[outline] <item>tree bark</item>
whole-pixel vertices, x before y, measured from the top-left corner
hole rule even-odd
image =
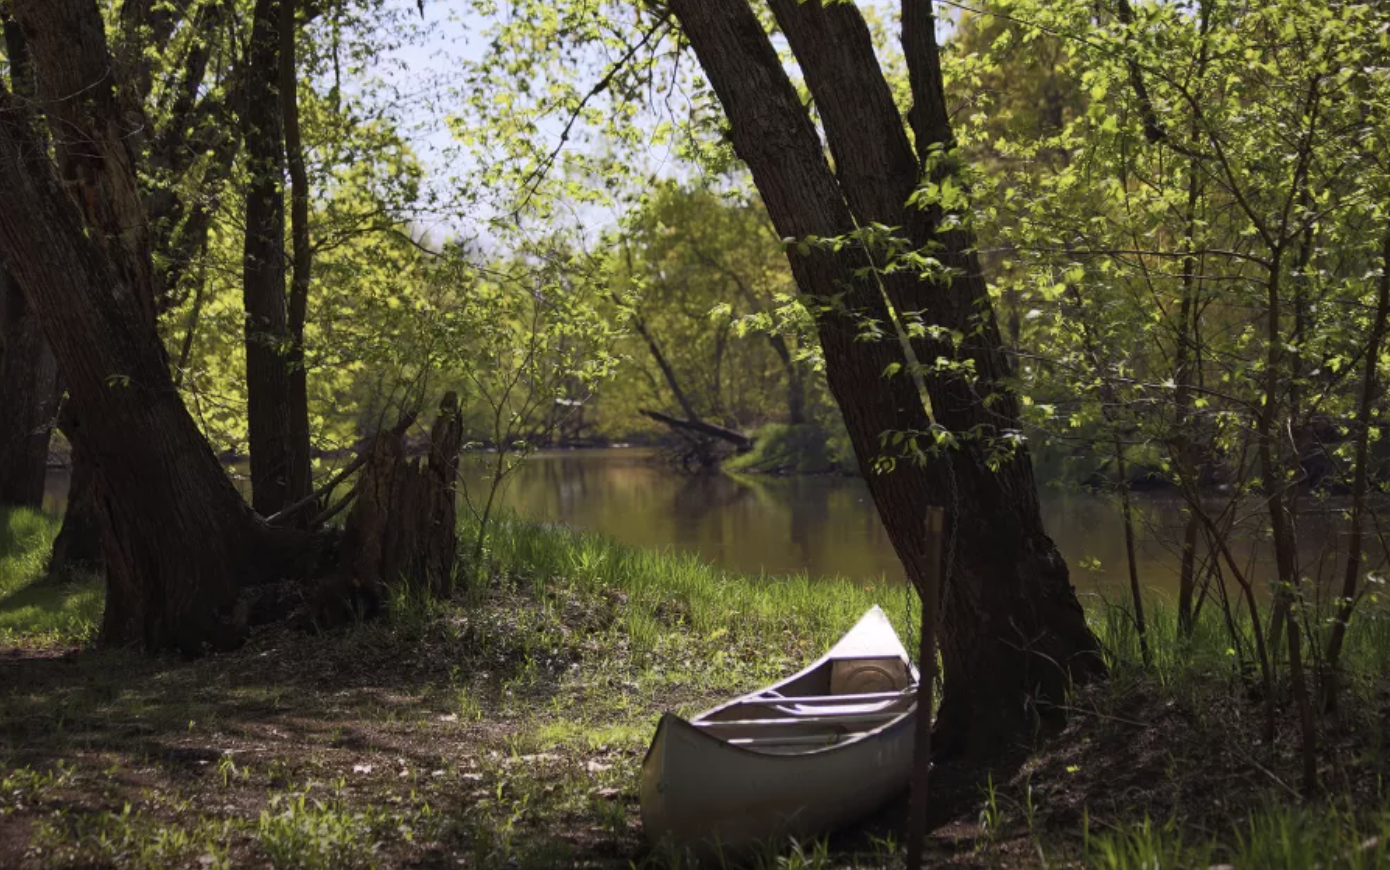
[[[346,525],[338,562],[339,570],[328,578],[321,591],[318,610],[332,620],[350,612],[373,614],[384,606],[391,588],[400,583],[439,596],[451,592],[457,553],[457,485],[459,454],[464,436],[456,393],[446,394],[431,434],[431,453],[426,463],[407,460],[402,436],[414,418],[409,416],[391,430],[377,433],[355,489],[356,498]]]
[[[285,150],[291,185],[292,280],[287,313],[290,344],[288,355],[289,375],[289,468],[286,500],[296,502],[308,495],[312,488],[312,468],[310,452],[310,428],[305,361],[305,327],[312,266],[312,253],[309,220],[309,185],[300,130],[297,77],[295,8],[302,5],[302,0],[286,0],[280,23],[280,93],[284,125]]]
[[[59,394],[56,365],[37,317],[33,314],[11,275],[0,265],[0,504],[37,508],[42,505],[46,461]],[[35,96],[32,67],[23,33],[7,13],[3,17],[3,31],[12,89],[32,102]]]
[[[51,581],[65,580],[76,574],[101,570],[104,564],[102,528],[92,460],[84,448],[81,435],[76,432],[77,423],[71,414],[63,413],[59,420],[72,446],[70,478],[63,523],[55,539],[46,570],[47,578]]]
[[[8,273],[0,270],[0,505],[38,508],[42,506],[48,453],[58,396],[56,363],[45,339],[38,319],[30,310],[20,290]]]
[[[284,157],[282,115],[279,96],[280,21],[285,12],[282,0],[257,0],[245,69],[246,97],[242,121],[250,178],[246,199],[246,233],[244,242],[243,283],[248,430],[253,507],[263,515],[274,514],[297,499],[290,497],[292,486],[290,337],[286,308],[284,238]]]
[[[945,456],[930,457],[933,424],[919,393],[906,375],[884,376],[911,364],[903,348],[892,336],[894,319],[874,278],[872,253],[857,243],[834,249],[814,244],[789,254],[798,287],[815,308],[830,388],[841,410],[876,506],[909,578],[923,590],[928,567],[921,534],[927,506],[934,501],[951,512],[952,563],[945,579],[942,647],[946,678],[939,728],[940,752],[996,756],[1027,735],[1034,701],[1060,701],[1072,685],[1100,669],[1096,646],[1068,581],[1066,566],[1042,528],[1027,451],[1005,454],[997,474],[979,443]],[[912,217],[929,236],[935,228],[903,208],[917,181],[917,163],[876,61],[864,22],[851,5],[772,4],[811,87],[836,159],[837,177],[828,167],[815,129],[747,0],[674,0],[671,5],[725,109],[736,153],[748,164],[780,236],[795,239],[846,237],[870,220],[901,227]],[[1008,371],[967,237],[955,239],[956,259],[970,265],[945,293],[921,287],[915,277],[885,275],[884,285],[899,311],[926,310],[930,320],[979,336],[964,350],[986,387],[1006,379]],[[1006,437],[1014,424],[1014,397],[997,392],[989,408],[963,379],[932,376],[927,379],[937,422],[954,432],[972,431],[977,421]],[[881,446],[890,434],[908,447],[895,456]],[[918,359],[935,360],[937,345],[919,344]],[[888,338],[861,340],[867,324]]]
[[[150,240],[113,82],[103,23],[97,5],[81,0],[12,0],[11,9],[31,45],[39,88],[49,122],[65,134],[55,145],[66,182],[62,182],[24,111],[7,89],[0,88],[0,250],[42,324],[70,394],[82,412],[78,448],[89,452],[102,525],[105,531],[108,586],[104,639],[115,643],[141,642],[150,649],[174,647],[189,653],[234,646],[244,637],[250,614],[242,583],[278,575],[280,555],[292,549],[265,528],[237,493],[178,396],[154,324],[155,273],[151,265]]]
[[[938,724],[938,745],[942,750],[1001,741],[1024,724],[1018,717],[995,733],[987,723],[1007,721],[1031,700],[1061,702],[1073,679],[1082,680],[1101,667],[1095,643],[1070,583],[1066,564],[1043,529],[1029,452],[1016,440],[1019,402],[1008,386],[1014,373],[1003,346],[970,232],[950,225],[938,206],[919,208],[906,205],[919,185],[920,168],[930,166],[937,182],[949,178],[954,139],[947,114],[929,4],[914,0],[903,3],[903,40],[914,103],[909,117],[917,147],[915,153],[875,56],[868,27],[854,5],[772,0],[771,6],[807,79],[823,122],[842,190],[858,224],[901,227],[913,249],[935,255],[946,267],[945,276],[925,279],[909,270],[892,270],[882,278],[884,289],[900,317],[920,311],[926,325],[944,327],[964,337],[957,346],[914,329],[910,348],[920,364],[934,422],[962,438],[962,446],[947,461],[934,463],[940,496],[951,490],[952,535],[957,553],[945,593],[942,645],[946,679]],[[938,146],[945,156],[932,167],[928,156]],[[954,363],[937,369],[936,359]]]

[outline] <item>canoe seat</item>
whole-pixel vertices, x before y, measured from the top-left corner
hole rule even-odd
[[[803,706],[819,705],[836,706],[847,703],[897,701],[915,698],[915,686],[910,689],[859,694],[820,695],[798,696],[781,694],[775,691],[767,691],[763,697],[746,698],[739,701],[739,705],[760,706],[794,705]]]
[[[891,700],[867,703],[831,704],[810,705],[798,704],[791,706],[776,706],[775,710],[797,716],[845,716],[863,714],[880,713],[900,702]]]
[[[906,662],[896,657],[878,658],[857,658],[832,661],[829,690],[830,695],[853,695],[884,692],[904,689],[913,682]]]

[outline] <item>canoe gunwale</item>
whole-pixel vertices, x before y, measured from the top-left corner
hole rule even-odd
[[[828,743],[824,746],[790,753],[775,753],[762,751],[752,746],[730,743],[729,739],[718,737],[701,728],[695,726],[691,721],[670,713],[664,713],[658,727],[658,735],[663,728],[678,728],[700,736],[702,740],[734,752],[744,753],[762,759],[773,759],[779,762],[794,762],[831,752],[840,751],[870,739],[877,738],[911,720],[916,712],[916,702],[896,717],[875,728],[846,735],[846,739]],[[647,757],[658,742],[654,739],[648,750]]]
[[[830,650],[802,669],[774,683],[727,701],[687,719],[670,712],[663,713],[655,735],[643,757],[643,768],[660,741],[656,738],[664,728],[671,727],[676,723],[703,739],[735,751],[762,758],[784,759],[794,761],[845,748],[878,736],[911,718],[916,712],[915,690],[920,680],[920,675],[880,607],[875,605]],[[846,740],[829,743],[823,747],[792,753],[769,753],[748,746],[729,743],[727,738],[718,737],[693,724],[742,703],[765,700],[768,695],[836,661],[881,660],[886,658],[898,658],[905,664],[911,681],[901,692],[903,699],[913,698],[911,705],[898,716],[875,728],[849,735]],[[883,649],[871,653],[836,654],[872,616],[881,620]],[[815,697],[836,698],[828,694]]]

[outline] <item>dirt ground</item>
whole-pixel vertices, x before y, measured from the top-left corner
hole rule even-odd
[[[451,611],[317,635],[279,627],[235,653],[191,662],[112,651],[33,649],[0,651],[0,867],[303,867],[637,867],[669,865],[673,857],[650,851],[641,834],[636,773],[657,717],[665,709],[693,710],[759,678],[754,670],[725,681],[667,668],[660,649],[639,664],[617,648],[618,596],[541,614],[505,597],[470,613]],[[1230,831],[1233,821],[1265,805],[1296,800],[1294,735],[1281,733],[1273,748],[1258,744],[1260,707],[1241,687],[1214,677],[1181,690],[1119,679],[1077,693],[1065,731],[1018,750],[1014,764],[988,772],[943,764],[933,785],[933,867],[1082,866],[1088,834],[1173,819],[1194,833]],[[1379,806],[1385,731],[1363,717],[1326,727],[1323,780],[1351,800]],[[874,867],[894,863],[904,808],[898,803],[864,826],[830,840],[826,855],[754,856],[753,866]],[[815,652],[791,647],[787,663]]]

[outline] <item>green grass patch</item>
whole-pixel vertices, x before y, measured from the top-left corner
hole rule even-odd
[[[638,651],[652,652],[674,633],[702,639],[719,648],[736,649],[745,641],[779,648],[782,638],[795,638],[794,647],[829,645],[848,629],[870,606],[881,605],[904,638],[909,634],[906,593],[886,586],[873,590],[850,583],[799,575],[750,577],[722,570],[690,554],[659,553],[623,545],[598,535],[508,518],[497,523],[488,542],[488,557],[495,572],[530,585],[538,595],[557,582],[592,596],[620,597],[628,642]]]
[[[0,599],[23,588],[43,575],[53,541],[61,526],[61,518],[30,509],[0,507]]]
[[[818,425],[767,424],[752,434],[753,446],[751,450],[731,457],[723,463],[723,468],[731,472],[776,474],[807,474],[852,473],[856,467],[853,454],[845,449],[845,445]]]
[[[62,582],[49,582],[44,579],[46,565],[53,541],[61,526],[61,518],[33,510],[0,508],[0,646],[67,646],[85,643],[93,637],[100,622],[104,593],[100,578],[85,576]]]

